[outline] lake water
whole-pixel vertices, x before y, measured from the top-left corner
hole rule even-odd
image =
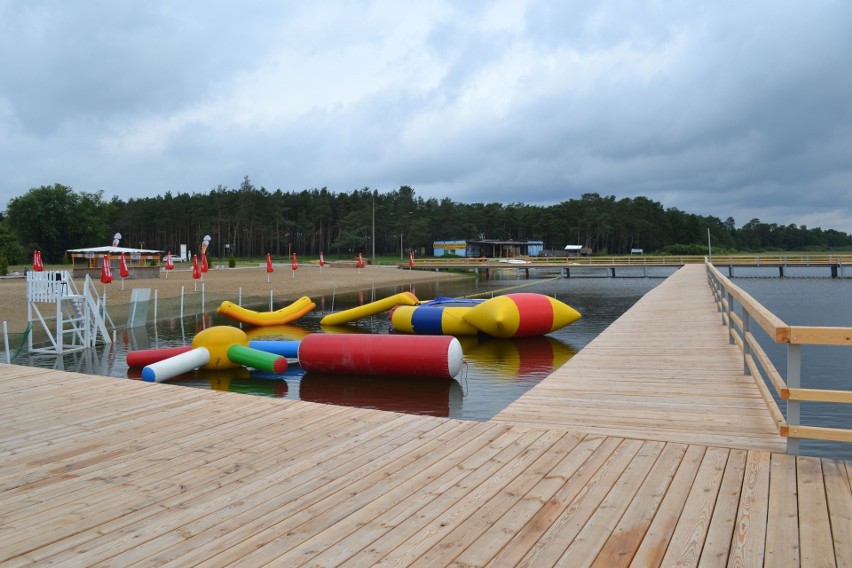
[[[631,273],[619,272],[619,278],[538,276],[528,279],[515,270],[506,270],[496,279],[430,283],[368,290],[345,295],[313,297],[319,307],[290,325],[248,330],[251,339],[299,339],[309,333],[321,331],[319,321],[324,315],[407,290],[424,300],[439,296],[486,298],[507,292],[535,292],[554,296],[584,314],[579,321],[544,337],[515,340],[461,338],[466,367],[458,381],[413,379],[405,377],[320,376],[305,373],[294,363],[283,378],[270,379],[241,369],[233,372],[198,372],[172,380],[172,384],[242,393],[475,420],[488,420],[569,359],[674,270],[670,268],[648,270],[649,277],[624,277]],[[734,281],[789,324],[805,325],[852,326],[852,278],[803,277],[779,279],[776,274],[737,270]],[[162,311],[158,322],[133,332],[121,329],[115,344],[60,357],[22,357],[15,362],[99,375],[138,378],[139,370],[129,370],[124,360],[129,350],[169,347],[189,344],[196,333],[212,325],[233,325],[214,313],[162,320]],[[849,348],[807,347],[803,349],[803,386],[850,389],[848,379],[852,352]],[[802,404],[802,422],[851,427],[852,421],[844,405],[812,405]],[[852,459],[852,444],[802,442],[802,453]],[[352,333],[387,333],[391,327],[386,314],[360,320],[336,331]],[[778,369],[785,373],[785,348],[758,337]],[[269,306],[248,306],[265,311]],[[632,276],[644,276],[642,270]]]

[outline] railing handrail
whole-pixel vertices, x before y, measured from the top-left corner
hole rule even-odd
[[[528,265],[545,265],[592,266],[599,265],[608,266],[612,265],[647,266],[679,266],[685,264],[703,264],[708,257],[702,255],[615,255],[611,256],[569,256],[547,257],[520,257],[511,260],[523,260]],[[852,266],[852,254],[837,254],[823,253],[815,254],[763,253],[765,254],[717,255],[712,258],[713,263],[735,266],[798,266],[803,267],[821,265]],[[428,266],[463,265],[478,265],[516,267],[523,267],[523,264],[504,263],[508,259],[473,257],[440,257],[436,258],[415,258],[415,265]],[[399,266],[408,266],[406,261]]]
[[[788,452],[797,454],[799,438],[852,442],[852,429],[815,427],[799,425],[799,403],[803,401],[852,404],[852,391],[801,388],[801,345],[841,345],[852,346],[852,327],[790,326],[733,283],[706,258],[707,280],[713,291],[717,306],[722,315],[722,323],[728,326],[731,343],[736,344],[743,353],[743,373],[752,376],[762,395],[769,411],[778,426],[780,434],[788,438]],[[787,344],[787,379],[782,377],[749,329],[751,320],[755,320],[774,342]],[[787,417],[785,418],[764,383],[760,370],[764,372],[779,398],[787,401]],[[743,314],[740,318],[734,309],[734,301],[740,302]]]

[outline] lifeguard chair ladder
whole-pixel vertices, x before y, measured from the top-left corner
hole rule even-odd
[[[77,289],[70,272],[66,271],[45,271],[41,272],[29,271],[27,275],[27,286],[28,320],[35,328],[35,321],[39,322],[50,340],[50,345],[43,347],[33,347],[33,334],[29,333],[28,346],[30,352],[53,354],[61,354],[84,349],[95,345],[99,335],[104,343],[112,343],[105,321],[110,318],[90,277],[86,274],[82,295]]]

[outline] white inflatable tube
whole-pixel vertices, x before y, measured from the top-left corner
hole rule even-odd
[[[164,360],[145,366],[142,371],[142,380],[149,382],[162,382],[205,365],[210,362],[210,353],[205,347],[199,347]]]

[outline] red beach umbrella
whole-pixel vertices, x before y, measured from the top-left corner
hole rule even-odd
[[[198,263],[198,259],[197,255],[193,255],[193,279],[197,279],[196,280],[201,278],[201,271]]]
[[[167,272],[166,273],[166,279],[168,279],[168,271],[173,270],[174,268],[174,264],[171,253],[169,250],[168,253],[166,257],[165,268]]]
[[[298,268],[297,257],[296,253],[292,253],[292,262],[291,267],[293,271],[293,279],[295,276],[295,272]]]
[[[414,265],[413,252],[410,252],[409,257],[409,266],[410,270]]]
[[[108,255],[104,255],[102,260],[101,275],[100,281],[105,284],[111,283],[113,280],[110,263]]]
[[[270,280],[269,274],[271,274],[274,270],[273,264],[271,258],[270,253],[267,253],[266,258],[266,270],[268,275],[267,278],[268,283]]]
[[[44,270],[44,268],[40,251],[34,251],[33,262],[33,271],[40,272]]]
[[[126,263],[125,254],[121,252],[120,263],[120,274],[121,278],[127,278],[129,275],[129,271]]]
[[[358,253],[357,268],[363,268],[364,266],[363,258],[361,253]]]
[[[206,257],[206,253],[202,253],[201,258],[201,263],[200,270],[203,274],[204,273],[208,272],[209,269]]]

